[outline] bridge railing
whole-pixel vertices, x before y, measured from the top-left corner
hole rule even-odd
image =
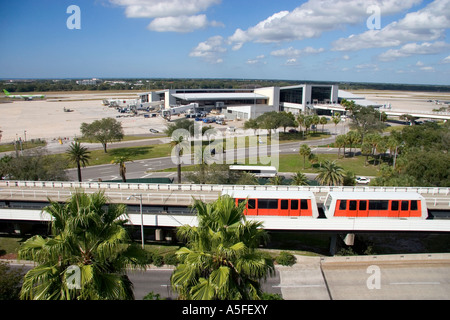
[[[108,190],[147,191],[193,191],[220,192],[224,190],[260,190],[283,191],[311,191],[315,193],[327,193],[333,191],[358,192],[416,192],[422,194],[450,196],[450,188],[424,187],[383,187],[361,186],[315,186],[259,185],[255,186],[243,185],[211,185],[207,184],[203,185],[193,184],[157,184],[135,183],[90,182],[74,182],[52,181],[14,181],[0,180],[0,188],[17,188],[68,189],[73,190],[77,189],[90,190]]]

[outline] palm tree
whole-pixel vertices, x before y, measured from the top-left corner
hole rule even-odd
[[[126,269],[130,267],[145,268],[145,251],[135,244],[131,244],[124,225],[127,221],[124,217],[126,213],[126,206],[122,204],[110,204],[102,191],[94,194],[76,193],[64,204],[53,201],[43,210],[52,217],[50,224],[51,236],[45,239],[39,235],[31,238],[24,242],[19,250],[19,258],[33,261],[38,265],[24,275],[24,280],[20,295],[21,299],[46,300],[121,300],[134,299],[132,284],[126,274]],[[72,276],[69,271],[75,271],[75,282],[71,282]]]
[[[340,113],[338,112],[336,112],[334,116],[333,115],[332,120],[335,125],[335,133],[337,136],[337,126],[340,122],[341,120]]]
[[[181,134],[173,134],[171,144],[175,149],[176,156],[177,170],[178,184],[181,184],[181,157],[183,154],[183,147],[185,146],[187,138],[185,135]]]
[[[178,238],[186,242],[187,246],[178,250],[177,254],[181,262],[174,271],[171,278],[172,287],[179,295],[180,299],[199,300],[248,300],[261,299],[262,295],[260,280],[265,278],[274,272],[273,260],[266,257],[256,250],[260,243],[267,240],[267,233],[262,228],[262,223],[254,221],[247,221],[243,213],[245,209],[245,201],[236,206],[234,199],[228,196],[223,196],[213,203],[205,203],[196,199],[193,208],[197,211],[198,221],[198,228],[187,225],[178,228],[177,233]]]
[[[328,122],[328,119],[326,117],[322,116],[321,118],[320,116],[320,120],[319,122],[322,126],[322,134],[324,131],[324,124],[325,126]]]
[[[358,132],[354,131],[350,131],[344,136],[346,136],[346,140],[347,142],[350,146],[350,156],[353,156],[352,151],[352,146],[357,143],[360,142],[361,138],[361,136]]]
[[[341,148],[344,148],[344,152],[343,156],[345,159],[345,149],[347,141],[346,139],[346,135],[340,135],[338,136],[337,136],[334,143],[335,147],[338,147],[338,159],[340,156],[340,152]]]
[[[301,145],[301,146],[299,150],[299,154],[304,157],[303,158],[304,162],[303,169],[305,169],[306,161],[306,157],[309,157],[311,154],[311,150],[309,146],[305,144]]]
[[[87,148],[82,146],[79,142],[75,141],[74,143],[73,141],[66,152],[69,158],[69,160],[77,165],[78,179],[79,183],[80,182],[82,181],[81,170],[81,166],[86,167],[86,166],[89,162],[90,158],[90,153]]]
[[[272,185],[282,185],[284,181],[284,176],[276,175],[275,176],[269,179],[269,183]]]
[[[122,182],[126,182],[126,168],[125,164],[127,161],[131,161],[131,159],[129,157],[125,156],[121,156],[117,157],[110,162],[113,164],[118,164],[119,166],[119,173],[122,178]]]
[[[335,161],[324,160],[326,161],[320,167],[318,176],[316,178],[322,185],[329,186],[334,186],[343,185],[345,173],[342,167],[338,166]]]
[[[312,123],[315,127],[315,133],[317,133],[317,126],[320,122],[320,117],[316,114],[312,116]]]
[[[293,176],[292,183],[290,184],[295,185],[301,186],[305,185],[309,185],[308,180],[308,179],[305,174],[299,171]]]

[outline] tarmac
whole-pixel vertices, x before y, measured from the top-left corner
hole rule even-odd
[[[129,98],[134,98],[138,95],[129,92],[121,93],[104,92],[80,93],[61,92],[49,94],[44,100],[25,101],[14,99],[2,100],[6,103],[0,103],[0,126],[1,134],[0,143],[12,142],[16,139],[28,140],[41,138],[50,141],[56,141],[60,138],[72,139],[81,135],[80,128],[82,122],[90,123],[96,120],[108,117],[115,118],[121,122],[126,135],[149,135],[150,127],[162,132],[166,127],[166,121],[160,117],[148,118],[141,116],[133,117],[118,113],[117,110],[103,105],[102,99],[121,95],[125,95]],[[351,91],[377,103],[390,103],[392,112],[398,110],[406,113],[413,111],[429,111],[444,106],[428,101],[437,99],[444,100],[450,100],[450,93],[409,92],[395,91],[370,91]],[[231,124],[237,128],[243,126],[243,121],[236,121]],[[63,110],[72,110],[67,113]]]

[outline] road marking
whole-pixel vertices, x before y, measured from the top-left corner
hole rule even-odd
[[[276,285],[271,287],[276,288],[304,288],[321,287],[325,287],[325,285]]]
[[[442,283],[438,282],[393,282],[389,284],[392,285],[439,285]]]

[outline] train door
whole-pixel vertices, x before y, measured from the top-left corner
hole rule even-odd
[[[421,217],[421,202],[416,200],[411,200],[410,209],[410,217]]]
[[[392,200],[390,206],[389,217],[393,217],[398,218],[400,215],[400,201],[396,200]]]
[[[350,217],[357,217],[357,200],[349,200],[348,208],[348,212],[347,216]]]
[[[247,214],[250,215],[256,215],[258,214],[257,210],[256,201],[258,200],[254,199],[248,199],[247,206]]]
[[[291,199],[293,200],[290,200],[290,215],[293,216],[300,216],[300,211],[299,200],[295,199]]]
[[[301,216],[312,216],[312,213],[311,200],[305,199],[301,199],[300,202]]]
[[[410,203],[410,201],[408,200],[402,200],[401,203],[399,215],[399,217],[409,217],[410,215],[410,211],[409,213],[410,207],[409,209]]]
[[[347,216],[347,200],[337,200],[336,203],[335,213],[334,216]]]
[[[367,200],[360,200],[358,204],[358,211],[357,216],[360,217],[368,217],[368,209]]]
[[[289,216],[290,212],[289,207],[289,200],[287,199],[280,199],[279,210],[279,215],[282,216]]]

